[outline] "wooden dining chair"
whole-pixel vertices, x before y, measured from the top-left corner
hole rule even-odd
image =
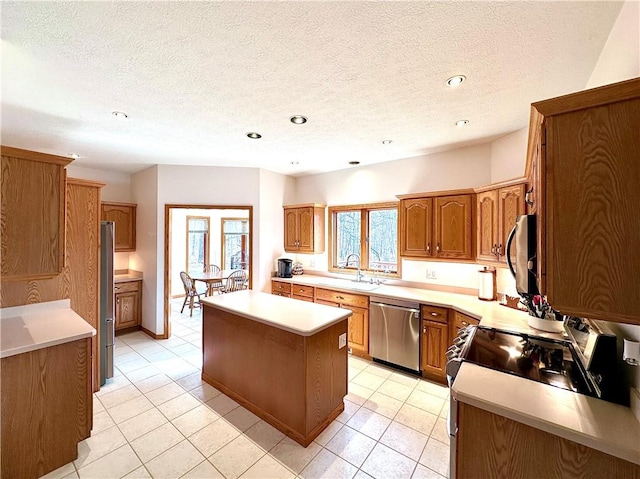
[[[222,291],[226,293],[242,290],[247,288],[247,276],[246,271],[242,270],[238,270],[231,273],[228,277],[226,281],[226,285]]]
[[[182,313],[188,300],[190,304],[190,318],[193,313],[194,304],[195,300],[199,306],[201,305],[200,300],[200,296],[206,295],[207,291],[206,289],[202,290],[197,289],[194,281],[186,272],[182,271],[180,275],[185,291],[185,298],[180,312]]]
[[[220,267],[214,264],[210,264],[212,265],[205,265],[204,268],[204,272],[210,273],[219,274],[221,271]],[[210,283],[211,291],[221,293],[224,286],[221,278],[220,282]]]

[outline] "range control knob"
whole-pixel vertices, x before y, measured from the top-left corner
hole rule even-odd
[[[467,340],[463,337],[462,337],[458,336],[460,337],[455,338],[453,342],[455,346],[459,347],[465,343],[466,341]]]
[[[455,351],[447,350],[445,354],[445,356],[448,361],[456,357],[456,353]]]

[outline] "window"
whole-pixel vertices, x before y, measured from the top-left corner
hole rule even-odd
[[[357,268],[357,258],[348,256],[355,254],[359,256],[361,270],[373,272],[382,272],[395,274],[399,273],[398,262],[398,212],[396,203],[365,205],[329,207],[331,243],[331,270]]]
[[[202,271],[209,257],[209,217],[193,216],[187,216],[187,267],[186,271]]]
[[[222,218],[222,269],[247,269],[249,264],[249,250],[248,245],[249,227],[249,223],[248,219],[236,218]]]

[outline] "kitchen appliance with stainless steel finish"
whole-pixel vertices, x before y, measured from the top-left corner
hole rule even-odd
[[[629,402],[628,389],[623,381],[616,348],[617,339],[603,322],[568,317],[565,324],[566,339],[558,340],[479,326],[470,326],[460,331],[453,344],[446,352],[447,362],[446,368],[447,380],[451,388],[462,363],[467,362],[567,390],[627,406]],[[451,477],[455,477],[455,454],[457,427],[457,401],[451,397],[447,428],[450,436],[451,450]]]
[[[373,358],[393,365],[397,365],[416,373],[420,371],[420,327],[419,304],[413,302],[395,299],[371,296],[370,301],[369,353]]]
[[[519,294],[531,294],[535,295],[539,294],[536,273],[537,249],[536,215],[521,215],[516,218],[516,223],[509,235],[507,240],[506,253],[507,262],[510,270],[516,281],[516,288]],[[515,264],[512,261],[512,256],[511,249],[514,242],[516,247]]]
[[[107,379],[113,377],[114,373],[114,344],[115,340],[114,307],[114,245],[115,223],[103,221],[101,225],[100,260],[100,322],[99,326],[100,330],[100,386],[104,385]]]

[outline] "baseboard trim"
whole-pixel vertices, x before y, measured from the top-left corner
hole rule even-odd
[[[163,339],[168,339],[168,337],[164,334],[157,334],[151,331],[144,327],[140,326],[141,330],[148,335],[154,339],[158,340]]]

